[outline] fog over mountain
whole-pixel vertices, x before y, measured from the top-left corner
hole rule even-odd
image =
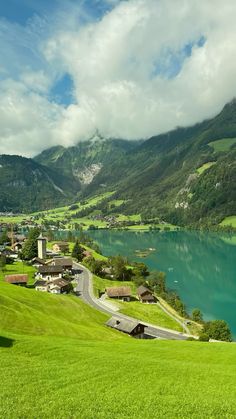
[[[17,154],[32,156],[53,145],[71,146],[92,136],[97,129],[105,138],[144,139],[165,132],[178,126],[188,126],[218,113],[225,103],[231,100],[236,94],[235,76],[236,70],[236,37],[235,26],[236,4],[233,0],[223,1],[155,0],[101,1],[55,1],[54,6],[43,2],[22,17],[1,13],[0,26],[0,153]],[[23,1],[22,6],[26,7],[27,2]]]

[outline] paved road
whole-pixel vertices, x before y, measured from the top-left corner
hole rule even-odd
[[[86,302],[86,303],[100,311],[104,312],[110,315],[114,315],[117,317],[123,319],[138,320],[122,314],[103,304],[102,301],[96,298],[93,293],[92,279],[92,275],[90,271],[82,265],[74,262],[74,268],[82,270],[82,272],[79,276],[75,290],[78,296]],[[140,320],[140,321],[147,326],[145,333],[153,337],[161,339],[180,340],[186,340],[188,335],[173,331],[163,328],[144,322]]]

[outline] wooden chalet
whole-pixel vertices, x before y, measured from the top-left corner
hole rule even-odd
[[[106,323],[106,325],[124,333],[128,334],[133,337],[139,338],[143,338],[144,337],[145,329],[145,325],[134,320],[120,318],[115,316],[112,316]]]
[[[116,298],[121,299],[124,301],[130,301],[132,293],[131,292],[131,288],[128,286],[123,286],[121,287],[111,287],[106,289],[107,296],[110,298]]]
[[[10,284],[12,284],[22,286],[26,286],[28,282],[28,275],[26,274],[15,274],[11,275],[6,275],[4,280]]]
[[[137,290],[137,294],[140,302],[141,301],[143,303],[155,303],[156,299],[152,292],[147,288],[144,286],[139,286]]]
[[[55,242],[57,243],[53,244],[52,248],[53,252],[60,253],[58,252],[67,253],[69,250],[69,246],[68,242],[65,242],[61,241],[59,242]]]
[[[36,257],[31,260],[32,266],[33,266],[37,268],[40,266],[44,266],[46,264],[44,260],[38,257]]]
[[[45,280],[36,280],[34,284],[35,289],[38,291],[44,292],[48,292],[49,286],[49,282]]]
[[[60,266],[42,265],[44,266],[39,266],[36,276],[39,280],[39,278],[43,279],[50,280],[60,277],[58,278],[61,278],[63,273],[63,268]]]
[[[70,282],[65,280],[66,279],[58,278],[49,283],[49,292],[55,294],[67,293],[70,289]]]
[[[62,270],[71,270],[73,266],[73,262],[72,258],[55,258],[51,261],[50,261],[49,265],[54,266],[60,266],[64,269]]]

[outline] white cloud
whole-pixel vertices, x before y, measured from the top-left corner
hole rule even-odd
[[[15,49],[5,54],[7,64],[14,58],[17,65],[13,73],[5,63],[0,62],[0,76],[9,72],[9,81],[0,84],[0,152],[7,152],[31,155],[46,147],[59,143],[67,146],[89,138],[97,128],[104,136],[132,139],[145,138],[172,129],[178,125],[190,125],[218,112],[224,104],[235,96],[236,92],[235,76],[236,72],[236,37],[235,26],[236,4],[233,0],[228,0],[225,4],[218,0],[207,2],[203,0],[140,0],[118,1],[105,0],[113,5],[113,9],[98,20],[92,21],[83,12],[82,6],[60,11],[50,20],[50,24],[34,22],[25,32],[20,27],[20,32],[24,34],[24,44],[31,50],[31,54],[19,58]],[[49,101],[49,91],[54,82],[62,73],[69,73],[74,83],[75,89],[74,93],[75,103],[65,108]],[[3,48],[7,44],[6,35],[7,31],[5,22],[5,37],[2,41]],[[203,36],[205,40],[204,46],[197,43]],[[15,29],[11,27],[7,30],[13,33]],[[13,79],[18,72],[17,82]],[[39,30],[40,24],[44,29]]]

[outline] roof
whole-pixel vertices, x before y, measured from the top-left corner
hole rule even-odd
[[[59,287],[61,288],[67,286],[69,284],[68,281],[65,280],[60,278],[58,278],[56,279],[50,283],[50,288]]]
[[[140,297],[142,300],[151,301],[155,301],[155,298],[153,294],[149,293],[145,294],[140,295]]]
[[[50,262],[52,265],[53,266],[72,266],[73,264],[73,260],[70,258],[55,258]]]
[[[37,240],[47,240],[47,238],[45,237],[43,237],[42,233],[41,233],[38,238]]]
[[[147,288],[141,285],[141,286],[138,287],[137,291],[138,295],[141,295],[142,297],[142,294],[147,293],[152,294],[152,292]]]
[[[106,325],[116,329],[123,332],[127,333],[131,333],[138,325],[146,326],[137,321],[133,320],[125,319],[113,316],[106,322]]]
[[[124,286],[122,287],[114,287],[106,288],[107,293],[108,297],[122,297],[131,296],[131,288],[128,286]]]
[[[31,262],[33,263],[37,263],[43,265],[45,265],[45,261],[42,259],[38,257],[34,257],[36,258],[33,258]]]
[[[63,270],[62,266],[46,265],[48,266],[40,266],[39,265],[38,272],[42,274],[53,273],[62,273],[63,271]]]
[[[39,286],[47,286],[48,284],[48,282],[44,280],[38,280],[34,282],[34,287]]]
[[[14,275],[7,275],[5,276],[5,280],[6,282],[14,284],[15,283],[27,283],[28,281],[28,275],[26,274],[16,274]]]
[[[53,244],[53,246],[57,245],[60,246],[69,246],[68,242],[66,242],[60,241],[62,242],[57,242]]]

